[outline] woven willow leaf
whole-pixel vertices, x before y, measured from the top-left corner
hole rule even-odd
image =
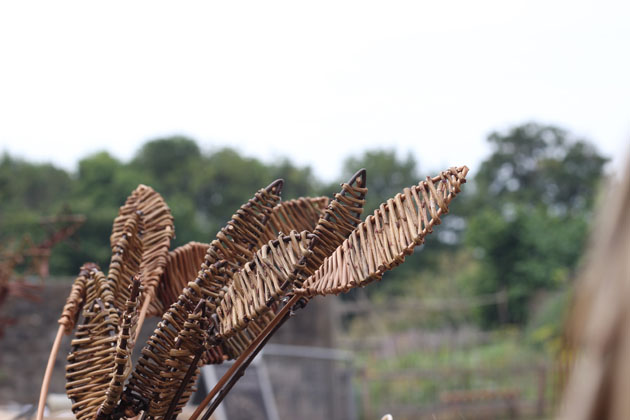
[[[210,309],[215,308],[222,294],[222,290],[230,283],[232,273],[236,271],[253,257],[253,251],[273,209],[280,199],[279,195],[282,187],[282,183],[280,179],[267,187],[258,191],[255,196],[242,206],[223,229],[217,234],[217,238],[211,243],[195,280],[188,283],[177,299],[164,314],[161,321],[143,349],[142,354],[132,374],[123,396],[121,409],[136,412],[144,408],[149,416],[155,416],[162,407],[155,398],[166,385],[160,373],[166,370],[166,364],[171,350],[175,348],[175,340],[188,318],[201,299],[207,300]],[[216,354],[219,360],[223,360],[223,354]]]
[[[329,199],[326,197],[311,197],[305,198],[303,197],[278,203],[273,210],[257,245],[257,249],[270,241],[275,239],[281,234],[286,234],[294,230],[300,232],[305,230],[312,232],[315,228],[318,221],[329,204]]]
[[[118,309],[123,310],[125,302],[129,299],[129,287],[132,279],[140,270],[141,261],[143,257],[143,242],[140,237],[143,234],[144,226],[142,218],[139,212],[134,212],[124,216],[124,221],[118,235],[111,235],[115,241],[112,246],[112,255],[107,277],[109,286],[111,289],[113,300],[111,303]]]
[[[131,277],[139,270],[142,248],[139,233],[142,229],[142,221],[136,212],[126,218],[114,245],[108,278],[94,268],[87,273],[81,272],[78,281],[85,284],[85,301],[83,307],[83,321],[77,328],[68,360],[66,375],[67,383],[66,388],[68,396],[73,402],[72,409],[78,419],[93,418],[101,403],[105,401],[109,386],[113,379],[116,350],[115,345],[118,339],[120,310],[117,304],[119,300],[115,294],[123,279]],[[79,298],[76,294],[77,290],[73,287],[69,300]],[[69,303],[65,306],[72,305],[76,309],[80,305]],[[63,310],[62,319],[69,319]],[[94,373],[94,367],[98,367],[99,374]]]
[[[63,325],[66,333],[71,332],[79,311],[83,306],[83,321],[77,328],[67,368],[67,392],[73,403],[73,410],[78,419],[93,418],[100,405],[108,401],[108,405],[103,407],[103,413],[110,413],[120,396],[121,387],[129,372],[130,362],[122,357],[131,351],[134,341],[125,338],[135,326],[119,323],[121,313],[129,307],[131,278],[139,272],[145,288],[150,293],[155,286],[166,262],[166,255],[174,230],[170,211],[161,196],[148,186],[140,185],[127,199],[114,222],[110,239],[112,255],[106,279],[95,266],[84,266],[72,289],[59,322]],[[94,372],[94,366],[98,366],[98,374]],[[117,342],[125,345],[117,347]],[[132,301],[135,309],[135,297]]]
[[[110,242],[115,243],[118,232],[119,220],[123,220],[131,214],[135,213],[140,216],[143,226],[141,233],[141,239],[143,247],[139,271],[144,291],[142,296],[151,300],[148,311],[149,316],[161,315],[161,307],[156,299],[151,299],[154,293],[165,266],[170,245],[170,241],[174,235],[173,218],[169,208],[161,196],[150,187],[140,184],[133,192],[129,200],[133,204],[128,206],[127,202],[121,209],[119,215],[114,222],[114,227]],[[130,291],[129,284],[131,277],[127,277],[125,283],[121,283],[116,293],[118,308],[122,310],[126,301],[128,300]]]
[[[165,312],[169,306],[177,300],[182,291],[191,280],[194,280],[199,272],[199,268],[204,261],[207,251],[210,246],[209,244],[197,242],[190,242],[169,252],[164,270],[158,285],[156,293],[156,304],[159,304],[161,313]]]
[[[366,172],[364,168],[355,174],[347,183],[342,184],[341,192],[337,193],[320,219],[313,233],[318,238],[313,249],[313,255],[307,260],[306,274],[310,276],[319,268],[325,258],[332,254],[339,245],[346,239],[359,223],[365,201],[365,196],[367,192],[366,183]]]
[[[417,185],[406,189],[384,203],[370,216],[353,231],[351,235],[322,265],[295,293],[308,296],[344,293],[352,288],[365,285],[381,278],[384,273],[402,263],[406,255],[410,255],[415,247],[424,242],[425,235],[431,233],[434,225],[440,224],[440,216],[448,212],[448,206],[453,198],[460,192],[460,186],[464,181],[469,168],[465,167],[451,168],[437,176],[421,182]]]
[[[113,375],[113,364],[115,356],[117,338],[116,333],[119,320],[118,310],[110,304],[105,302],[111,299],[108,282],[103,273],[95,269],[80,273],[85,282],[86,300],[82,313],[84,321],[77,326],[66,368],[66,391],[68,396],[73,402],[72,409],[77,419],[92,419],[100,405],[106,399],[105,394]]]
[[[305,266],[305,261],[312,252],[310,248],[314,236],[305,231],[299,233],[292,231],[288,236],[281,236],[265,245],[255,254],[253,260],[236,273],[216,312],[220,321],[219,336],[223,338],[227,338],[244,329],[249,322],[268,312],[272,303],[278,300],[284,293],[300,277]]]
[[[58,323],[64,326],[65,334],[70,334],[73,330],[80,312],[87,300],[89,304],[97,297],[93,279],[91,281],[91,272],[101,270],[95,263],[86,263],[81,268],[78,276],[73,283],[70,294],[67,299]]]

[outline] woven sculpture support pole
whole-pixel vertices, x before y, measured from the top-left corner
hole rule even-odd
[[[180,386],[177,391],[173,399],[170,404],[164,417],[164,420],[169,420],[171,419],[176,408],[177,404],[183,393],[185,389],[185,386]],[[201,352],[195,355],[190,367],[186,373],[182,381],[182,384],[186,384],[190,379],[194,373],[202,354]]]
[[[155,288],[152,288],[149,292],[145,297],[143,304],[139,313],[136,328],[136,333],[134,338],[134,342],[137,341],[140,334],[141,328],[146,317],[148,309],[154,294],[155,294]]]
[[[42,420],[43,418],[46,400],[55,362],[64,333],[65,326],[60,324],[52,347],[47,366],[45,372],[40,393],[36,420]]]
[[[291,309],[303,298],[299,296],[294,296],[275,316],[274,318],[239,357],[218,382],[193,413],[188,420],[196,420],[207,405],[212,402],[212,404],[202,418],[207,420],[229,391],[243,374],[245,370],[253,360],[258,353],[270,338],[291,315]]]

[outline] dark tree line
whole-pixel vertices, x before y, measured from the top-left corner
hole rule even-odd
[[[486,325],[501,322],[519,323],[526,321],[529,302],[537,292],[561,287],[569,281],[579,262],[591,214],[606,160],[591,144],[555,127],[526,124],[488,136],[491,153],[478,168],[471,168],[471,180],[464,194],[454,202],[451,213],[422,250],[378,288],[375,293],[406,293],[411,282],[428,293],[475,295],[504,291],[510,297],[503,308],[485,307],[479,311],[479,320]],[[172,137],[145,142],[130,162],[122,162],[104,151],[81,159],[76,173],[69,173],[52,165],[31,163],[5,154],[0,158],[0,240],[8,247],[11,239],[27,233],[36,238],[42,233],[37,220],[66,210],[87,215],[87,220],[74,239],[54,249],[51,265],[52,274],[72,275],[84,261],[94,261],[106,268],[110,254],[109,239],[113,218],[129,193],[140,183],[150,185],[164,196],[174,215],[176,230],[175,246],[192,240],[209,241],[235,210],[257,190],[277,178],[285,178],[284,198],[335,193],[341,182],[362,166],[367,168],[369,190],[366,214],[371,213],[379,203],[433,172],[421,170],[412,155],[401,157],[392,150],[369,150],[346,159],[336,182],[328,184],[316,178],[311,168],[296,166],[288,158],[271,163],[244,156],[229,147],[204,153],[193,139],[182,137]]]

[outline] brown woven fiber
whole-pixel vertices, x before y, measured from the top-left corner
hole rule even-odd
[[[249,321],[244,329],[236,332],[228,337],[221,340],[219,344],[209,348],[208,351],[218,351],[215,349],[220,349],[221,353],[224,354],[227,360],[237,359],[240,355],[253,341],[271,321],[277,308],[275,304],[271,306],[270,311],[263,313],[254,319]],[[207,365],[217,358],[208,357],[204,357],[204,361]]]
[[[162,314],[161,307],[157,299],[152,299],[156,287],[163,272],[170,246],[170,241],[174,235],[173,217],[168,207],[161,196],[150,187],[140,184],[121,208],[118,216],[114,222],[114,226],[110,241],[113,247],[117,240],[120,233],[120,226],[131,214],[135,213],[139,215],[142,221],[143,227],[141,231],[142,255],[139,270],[144,291],[142,298],[150,300],[148,311],[148,316],[158,316]],[[122,309],[130,294],[128,284],[118,286],[117,290],[118,308]]]
[[[310,248],[314,236],[305,231],[300,233],[293,231],[287,236],[281,236],[265,245],[255,254],[253,261],[245,265],[235,276],[216,312],[220,321],[219,336],[226,338],[245,328],[248,322],[269,311],[271,304],[276,301],[293,283],[301,274],[305,266],[305,261],[312,252]]]
[[[371,280],[379,279],[386,270],[391,269],[403,262],[406,255],[410,254],[415,246],[423,242],[425,235],[431,232],[433,226],[440,223],[440,216],[448,212],[448,204],[460,191],[460,186],[464,183],[468,167],[451,168],[411,188],[382,204],[378,210],[363,223],[352,229],[358,221],[358,216],[354,218],[353,224],[345,227],[347,232],[351,232],[351,236],[338,246],[332,255],[324,260],[320,268],[299,287],[293,291],[290,300],[278,311],[260,334],[243,351],[235,363],[218,382],[191,416],[189,420],[196,420],[207,405],[208,407],[201,420],[207,420],[241,376],[260,350],[291,315],[293,311],[303,307],[314,294],[338,293],[353,287],[365,285]],[[365,272],[348,272],[350,265],[361,264],[369,270],[371,266],[375,267],[375,273]],[[330,225],[329,234],[337,241],[344,238],[336,235],[339,229]],[[361,171],[354,177],[361,184],[365,184],[365,173]],[[358,202],[364,197],[356,197],[345,202],[358,207]],[[368,248],[364,237],[376,238],[372,243],[373,248]],[[344,226],[344,219],[336,221],[339,226]],[[349,213],[361,211],[351,207]],[[364,253],[358,254],[360,250],[359,246],[363,246]],[[410,226],[415,226],[416,233]],[[381,261],[374,258],[381,257]]]
[[[440,221],[465,180],[468,167],[449,169],[410,188],[388,200],[362,223],[361,218],[367,190],[365,169],[358,171],[331,200],[325,197],[301,198],[280,203],[282,180],[275,181],[239,208],[210,244],[192,242],[168,252],[174,229],[170,211],[160,196],[148,186],[140,185],[126,201],[114,222],[111,238],[112,256],[107,277],[93,264],[84,265],[74,283],[60,319],[58,337],[77,328],[67,366],[67,392],[73,403],[72,409],[78,420],[117,420],[142,414],[144,419],[172,420],[189,400],[201,365],[236,359],[193,415],[196,419],[207,404],[211,403],[203,418],[207,419],[273,334],[315,295],[336,294],[381,278],[384,272],[398,266]],[[130,359],[137,331],[145,315],[161,315],[161,320],[142,350],[138,362],[132,370]]]
[[[83,322],[78,325],[72,345],[72,350],[68,358],[66,391],[73,402],[72,408],[78,419],[92,419],[101,404],[106,403],[102,411],[103,415],[109,414],[119,399],[121,388],[129,372],[128,356],[132,349],[135,338],[127,335],[135,332],[135,324],[125,324],[136,318],[130,314],[119,323],[120,317],[125,310],[129,311],[131,303],[135,307],[137,294],[131,301],[131,280],[138,272],[149,294],[153,290],[166,262],[166,255],[174,231],[170,211],[159,194],[149,187],[140,185],[130,196],[119,212],[119,216],[115,219],[110,240],[113,249],[107,278],[93,265],[85,265],[74,284],[59,321],[67,334],[71,331],[76,321],[79,310],[83,307]]]
[[[73,283],[70,294],[62,311],[62,315],[58,321],[59,325],[63,325],[65,333],[70,334],[73,330],[80,312],[86,300],[93,301],[95,297],[93,284],[90,284],[92,293],[87,294],[88,282],[92,271],[96,271],[100,270],[96,264],[92,263],[86,263],[81,267],[79,275]]]
[[[137,311],[138,299],[140,292],[140,281],[137,275],[131,286],[130,298],[126,303],[126,309],[122,316],[122,322],[116,345],[112,378],[105,394],[105,400],[97,411],[96,415],[96,419],[104,419],[111,414],[117,405],[122,393],[124,383],[131,369],[131,353],[138,317]]]
[[[321,265],[325,258],[331,255],[335,250],[352,232],[359,223],[365,201],[365,197],[367,193],[366,180],[366,170],[362,169],[353,175],[347,183],[342,184],[341,192],[337,193],[318,222],[313,232],[318,239],[313,249],[313,254],[307,261],[305,272],[308,276],[312,275]]]
[[[155,306],[159,306],[160,313],[163,314],[171,304],[177,300],[182,291],[191,280],[195,279],[199,271],[199,268],[204,261],[205,256],[210,245],[205,243],[195,242],[190,242],[169,252],[164,270],[157,287]]]
[[[464,181],[468,167],[452,168],[433,178],[428,178],[417,185],[406,189],[386,202],[354,230],[348,239],[329,257],[324,261],[322,266],[305,283],[296,293],[309,296],[317,295],[336,294],[347,291],[354,287],[363,286],[382,277],[385,271],[390,270],[403,262],[406,255],[411,254],[416,246],[422,244],[425,236],[432,231],[433,226],[440,223],[440,216],[448,212],[448,206],[453,198],[460,192],[460,186]]]
[[[73,402],[72,409],[77,419],[92,419],[101,403],[105,401],[105,394],[113,375],[113,365],[115,357],[117,337],[116,332],[119,319],[118,311],[112,305],[104,303],[113,299],[107,283],[107,279],[102,272],[95,269],[84,274],[86,286],[87,303],[83,309],[83,322],[77,326],[66,368],[66,391],[68,396]]]
[[[333,200],[323,197],[308,199],[303,198],[282,203],[275,207],[265,232],[275,232],[276,236],[290,228],[294,230],[306,229],[315,233],[317,240],[310,245],[313,251],[306,259],[307,265],[301,269],[301,275],[295,279],[300,285],[305,276],[310,276],[321,263],[325,257],[331,254],[336,248],[349,234],[358,223],[367,190],[365,186],[366,180],[366,173],[364,169],[356,173],[348,182],[342,185],[341,192],[335,195]],[[273,318],[271,314],[265,312],[262,316],[248,322],[245,328],[223,339],[220,344],[223,352],[230,359],[235,359],[242,353]],[[316,212],[311,211],[313,203],[316,204]],[[323,212],[319,210],[324,204],[328,204]],[[313,219],[318,216],[317,222]],[[292,284],[291,289],[296,285]]]
[[[141,410],[146,410],[148,416],[157,416],[164,408],[157,399],[167,381],[159,375],[167,369],[166,363],[171,350],[175,348],[175,340],[178,334],[183,329],[188,316],[202,299],[208,301],[208,310],[214,310],[223,293],[223,289],[229,283],[232,273],[238,270],[253,257],[253,250],[257,243],[272,210],[279,201],[282,182],[278,180],[256,193],[254,197],[242,206],[228,223],[219,233],[208,249],[203,263],[197,277],[184,288],[179,297],[164,314],[161,321],[143,349],[142,354],[132,374],[123,396],[121,409],[130,412],[137,413]],[[223,355],[215,352],[216,362],[223,360]]]
[[[366,191],[365,184],[365,171],[361,170],[346,184],[342,184],[342,190],[328,206],[325,212],[321,210],[328,200],[324,198],[293,200],[276,205],[265,230],[268,237],[275,232],[279,237],[258,249],[254,260],[232,276],[231,284],[217,311],[220,326],[212,341],[219,344],[209,346],[208,352],[212,352],[219,347],[228,358],[237,358],[256,338],[272,320],[277,300],[292,288],[297,280],[299,285],[305,277],[306,264],[313,256],[312,249],[318,249],[320,254],[332,253],[336,245],[342,241],[359,221]],[[315,235],[310,235],[305,231],[299,234],[293,230],[289,236],[283,236],[282,232],[293,227],[301,228],[305,227],[320,233],[327,241],[320,244]],[[190,378],[197,376],[198,366],[190,366],[187,371]],[[203,362],[210,363],[220,361],[220,359],[206,356]],[[192,387],[192,381],[185,385],[187,390]]]
[[[120,234],[115,237],[116,242],[112,246],[112,255],[108,272],[108,287],[111,289],[114,300],[110,302],[116,308],[122,310],[125,306],[125,302],[129,299],[131,279],[140,271],[140,265],[143,255],[143,243],[140,237],[144,229],[143,221],[139,212],[133,212],[124,218],[125,222],[120,230]]]
[[[252,262],[239,271],[232,270],[236,265],[216,263],[209,267],[222,271],[223,275],[214,273],[212,277],[228,287],[226,293],[220,292],[219,296],[224,314],[231,310],[231,302],[237,301],[241,302],[251,300],[252,304],[257,306],[249,313],[249,317],[241,318],[241,324],[224,336],[214,336],[218,343],[207,348],[201,362],[195,360],[195,366],[178,364],[183,370],[177,372],[173,365],[168,373],[163,368],[158,379],[153,381],[153,395],[160,396],[151,398],[147,412],[150,417],[164,417],[173,392],[173,387],[185,389],[177,402],[177,408],[184,404],[197,376],[198,365],[202,363],[220,363],[226,358],[235,358],[241,353],[272,318],[269,308],[273,306],[273,302],[281,296],[283,292],[293,286],[293,281],[304,266],[298,263],[310,254],[311,239],[307,238],[308,244],[303,240],[307,235],[306,231],[300,235],[293,231],[289,236],[283,236],[262,247],[258,251]],[[299,199],[277,204],[268,218],[262,238],[273,233],[277,234],[288,229],[305,227],[316,231],[318,220],[346,220],[349,225],[357,221],[348,219],[347,215],[357,216],[361,210],[352,212],[346,211],[342,207],[350,202],[353,208],[357,204],[349,200],[341,201],[337,198],[328,210],[329,215],[322,219],[323,209],[329,200],[321,197],[312,199]],[[173,382],[172,377],[183,377],[188,370],[192,373],[188,376],[186,384]],[[169,312],[171,323],[175,312],[180,312],[184,307],[176,304]],[[247,267],[258,267],[259,273],[268,274],[271,270],[272,276],[257,276]],[[365,190],[357,192],[348,185],[344,188],[363,198]],[[257,289],[258,280],[270,282],[265,289]],[[180,299],[180,303],[187,303],[186,308],[190,308],[194,304],[194,300]],[[300,257],[291,259],[294,250],[300,251]],[[282,273],[282,269],[287,276],[280,281],[278,273]],[[216,296],[208,295],[208,301],[218,301]],[[157,361],[154,353],[149,359],[153,362]],[[164,284],[176,284],[176,281],[168,280]],[[274,267],[274,261],[282,263],[279,267]],[[304,242],[301,249],[294,245]],[[334,224],[328,223],[329,229],[333,229]],[[266,253],[266,261],[260,258]],[[326,232],[324,228],[320,226],[321,231]],[[213,255],[211,249],[207,255]],[[256,250],[249,245],[248,249]],[[251,283],[254,278],[257,282]]]
[[[328,197],[303,197],[278,203],[274,208],[271,214],[258,243],[256,248],[259,248],[270,241],[275,239],[281,234],[287,234],[294,230],[300,232],[305,230],[312,232],[315,228],[319,219],[328,206],[329,202]]]
[[[170,350],[169,358],[166,363],[168,369],[160,374],[164,379],[154,409],[156,417],[163,417],[168,414],[179,414],[192,394],[194,385],[198,376],[201,363],[200,355],[207,344],[208,336],[208,320],[206,316],[205,303],[200,302],[184,324],[184,328],[180,331],[175,341],[175,348]],[[191,376],[186,376],[189,367],[193,368]],[[179,389],[180,394],[176,395]]]

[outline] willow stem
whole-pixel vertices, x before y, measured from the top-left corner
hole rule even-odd
[[[64,332],[65,326],[60,325],[55,338],[46,368],[41,388],[36,419],[37,420],[43,420],[44,411],[50,383],[54,366]]]

